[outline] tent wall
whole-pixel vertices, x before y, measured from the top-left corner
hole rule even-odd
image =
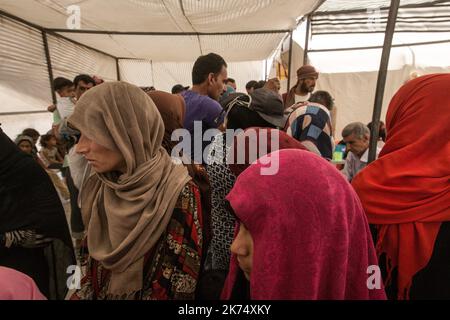
[[[54,36],[48,35],[48,41],[53,73],[54,77],[65,77],[72,80],[81,73],[91,75],[95,75],[99,76],[105,80],[117,80],[116,62],[115,58],[105,55],[76,44],[64,39]]]
[[[379,63],[381,55],[381,50],[362,50],[316,53],[310,53],[311,62],[320,72],[318,81],[315,90],[328,90],[334,98],[337,109],[337,115],[335,133],[336,139],[340,139],[341,130],[348,124],[357,120],[367,124],[371,121],[374,102]],[[443,72],[450,72],[450,43],[430,46],[418,46],[392,49],[383,103],[381,121],[385,121],[385,117],[390,100],[396,92],[409,77],[410,73],[415,71],[422,75]],[[303,50],[298,44],[294,42],[291,80],[292,86],[297,82],[295,72],[303,63]],[[287,64],[288,52],[284,51],[281,55],[282,64]],[[282,87],[281,92],[286,92],[287,79],[281,81]],[[272,66],[270,77],[276,76],[276,68]]]
[[[335,99],[335,104],[337,108],[337,117],[335,134],[337,139],[341,139],[341,133],[343,128],[349,123],[359,121],[367,124],[371,121],[374,101],[375,97],[375,89],[378,72],[374,71],[372,72],[334,73],[320,73],[320,77],[316,89],[329,91]],[[450,72],[450,68],[436,67],[419,68],[406,65],[402,69],[396,70],[389,70],[387,77],[381,117],[381,121],[385,121],[387,109],[390,101],[398,90],[409,78],[411,72],[416,71],[421,75],[436,73]]]
[[[192,72],[193,62],[154,62],[146,60],[138,60],[120,59],[119,63],[121,80],[129,82],[139,86],[154,86],[156,89],[170,92],[174,84],[181,84],[187,86],[192,86]],[[253,80],[260,80],[264,79],[264,61],[247,61],[243,62],[228,62],[228,76],[236,80],[238,91],[245,92],[245,86],[248,81]]]
[[[17,112],[42,110],[42,107],[51,103],[52,99],[48,72],[43,42],[42,33],[38,30],[29,27],[0,17],[0,89],[1,113],[10,112]]]
[[[37,130],[40,134],[44,134],[48,132],[51,128],[52,118],[52,114],[48,112],[43,113],[34,114],[14,115],[0,115],[0,121],[2,130],[13,140],[26,128],[32,128]]]
[[[52,118],[51,114],[46,112],[46,107],[52,103],[51,89],[42,31],[4,17],[0,17],[0,121],[3,129],[10,137],[14,137],[26,127],[32,127],[38,129],[41,133],[46,132],[51,128]],[[108,56],[52,35],[47,35],[49,49],[54,77],[62,76],[72,80],[77,74],[84,73],[100,76],[106,80],[113,80],[117,79],[116,60],[112,57]],[[21,113],[13,115],[9,113]]]

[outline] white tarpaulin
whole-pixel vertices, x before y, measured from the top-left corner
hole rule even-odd
[[[314,26],[315,14],[312,25],[312,36],[309,41],[309,63],[315,66],[320,74],[315,90],[328,90],[334,98],[337,107],[336,126],[336,138],[340,138],[340,133],[344,126],[351,122],[360,121],[367,123],[371,121],[374,106],[376,85],[384,40],[384,32],[376,33],[384,28],[386,20],[372,20],[366,8],[376,8],[388,6],[390,1],[354,1],[328,0],[318,10],[318,17],[323,17],[322,11],[328,12],[334,11],[326,25],[321,24]],[[421,75],[439,72],[450,72],[450,27],[444,32],[429,32],[430,23],[423,24],[423,19],[417,18],[411,20],[407,27],[420,32],[402,32],[402,25],[394,34],[390,56],[381,116],[381,120],[384,121],[389,102],[398,89],[409,79],[410,73],[415,72]],[[292,60],[291,87],[297,82],[295,71],[303,64],[303,47],[305,43],[305,24],[301,24],[294,34],[294,39],[298,44],[294,44]],[[376,27],[368,33],[357,33],[335,34],[342,29],[338,24],[335,30],[331,27],[335,18],[339,23],[344,18],[351,24],[353,18],[362,14],[366,16],[366,22],[359,21],[354,27]],[[450,8],[450,1],[427,1],[428,8],[421,8],[416,11],[431,16],[437,16]],[[401,1],[402,6],[409,4],[409,8],[400,8],[399,15],[416,10],[410,6],[417,4],[424,5],[424,1]],[[287,40],[284,44],[284,51],[278,61],[282,60],[286,67],[289,58]],[[314,28],[330,31],[330,34],[316,34]],[[271,76],[275,76],[276,69],[271,68]],[[423,42],[433,42],[430,44],[418,45]],[[362,11],[348,11],[362,8]],[[286,80],[281,84],[286,87]],[[346,25],[344,29],[349,30]],[[346,12],[336,12],[342,10]]]
[[[82,1],[74,0],[52,1],[48,0],[0,0],[1,10],[47,29],[54,29],[59,33],[82,44],[88,45],[114,56],[124,58],[150,59],[154,61],[191,61],[200,55],[213,51],[221,55],[228,61],[262,60],[267,58],[278,45],[287,30],[295,29],[299,18],[312,11],[321,2],[317,0],[229,0],[225,1],[209,0],[89,0]],[[79,12],[80,25],[78,30],[67,30],[68,26],[78,27],[73,22]],[[144,33],[164,33],[160,35],[144,35]],[[248,32],[264,32],[261,34],[244,34]],[[72,11],[67,9],[76,10],[70,5],[76,5],[79,11]],[[222,33],[238,33],[224,35]],[[168,35],[172,33],[179,35]]]

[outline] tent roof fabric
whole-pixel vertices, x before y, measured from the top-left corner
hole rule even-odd
[[[384,33],[386,29],[386,25],[388,18],[389,8],[382,8],[378,10],[376,8],[368,9],[364,11],[343,11],[330,13],[324,12],[319,12],[313,15],[311,26],[312,31],[312,35],[329,34],[370,33]],[[446,32],[450,31],[450,0],[446,3],[432,4],[423,4],[419,7],[401,7],[398,12],[396,23],[395,32]]]
[[[325,12],[340,12],[354,10],[361,10],[381,8],[387,8],[390,6],[391,0],[332,0],[327,0],[324,4],[319,7],[316,12],[318,13]],[[401,7],[409,6],[422,5],[428,5],[448,2],[449,1],[426,0],[401,0]]]
[[[157,61],[189,61],[201,55],[213,51],[224,56],[227,61],[240,61],[266,59],[280,43],[287,30],[294,30],[300,18],[314,10],[323,0],[229,0],[225,1],[211,0],[73,0],[0,0],[0,10],[49,30],[62,31],[64,36],[117,57],[134,58],[145,58]],[[71,12],[66,9],[74,4],[80,8],[81,30],[69,30],[67,26]],[[164,35],[141,35],[146,32],[157,33],[164,33]],[[222,33],[240,33],[224,36]],[[258,32],[262,34],[245,34]]]

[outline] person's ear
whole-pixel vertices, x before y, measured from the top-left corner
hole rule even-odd
[[[214,80],[215,80],[215,76],[214,73],[209,73],[208,78],[208,84],[213,84]]]

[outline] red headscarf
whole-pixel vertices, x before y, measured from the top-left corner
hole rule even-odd
[[[229,167],[236,177],[238,176],[255,161],[260,157],[277,150],[286,149],[298,149],[307,150],[302,144],[302,143],[289,136],[284,132],[277,129],[269,128],[262,128],[252,127],[247,129],[235,136],[232,147],[234,150],[234,158]],[[270,142],[272,138],[272,133],[277,133],[278,145],[276,149],[272,149],[275,147]],[[239,152],[244,152],[244,163],[238,164],[238,156]],[[267,148],[263,148],[260,144],[262,136],[266,137]],[[237,141],[244,140],[243,150],[239,150],[240,145]],[[255,155],[249,154],[252,148],[249,146],[255,146]],[[260,155],[253,159],[252,156]]]
[[[435,241],[442,222],[450,220],[450,74],[435,74],[418,78],[409,82],[399,90],[390,103],[386,119],[387,138],[386,143],[377,160],[371,164],[356,176],[352,183],[361,200],[371,224],[380,225],[377,247],[378,255],[386,253],[390,273],[394,267],[398,267],[398,299],[408,299],[413,276],[427,265],[431,257]]]
[[[384,288],[369,290],[367,284],[368,279],[367,268],[371,265],[376,265],[377,261],[366,217],[356,194],[342,175],[324,159],[312,153],[301,150],[288,149],[274,152],[259,159],[257,163],[252,165],[239,176],[233,189],[227,197],[238,218],[249,230],[254,242],[253,267],[250,277],[250,294],[252,300],[305,299],[385,299]],[[229,300],[238,272],[237,258],[233,254],[229,273],[222,297]],[[279,159],[279,172],[275,175],[260,175],[267,157]]]

